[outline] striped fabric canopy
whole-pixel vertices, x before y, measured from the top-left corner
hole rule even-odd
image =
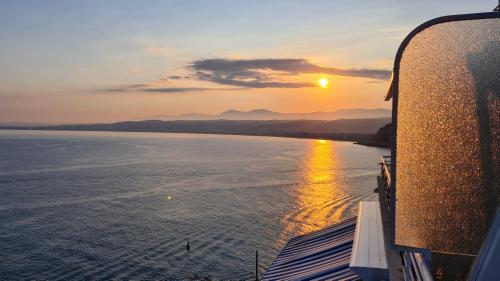
[[[342,222],[318,231],[313,232],[293,238],[288,242],[275,260],[268,269],[262,280],[268,281],[277,280],[283,281],[290,280],[359,280],[359,278],[354,272],[350,270],[349,266],[356,224],[356,216]]]

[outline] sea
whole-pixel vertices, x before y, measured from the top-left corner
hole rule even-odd
[[[0,136],[0,280],[210,280],[255,280],[257,250],[258,256],[257,270],[262,275],[284,245],[292,237],[323,228],[356,215],[357,201],[375,199],[376,176],[379,172],[379,156],[389,154],[389,150],[336,141],[269,137],[156,133],[53,131],[29,131],[1,130]]]

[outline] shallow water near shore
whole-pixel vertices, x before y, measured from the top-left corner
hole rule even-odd
[[[287,240],[294,236],[318,229],[355,215],[357,202],[364,199],[374,199],[379,156],[390,152],[386,149],[372,148],[345,142],[264,137],[180,134],[41,131],[0,131],[0,232],[0,280],[80,280],[132,279],[141,280],[183,278],[191,274],[210,275],[216,279],[252,279],[255,271],[255,250],[259,250],[261,269],[267,267]],[[190,251],[185,250],[189,239]]]

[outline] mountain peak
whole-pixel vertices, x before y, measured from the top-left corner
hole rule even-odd
[[[248,111],[242,111],[230,109],[219,114],[213,115],[193,113],[188,114],[171,116],[165,115],[165,118],[160,118],[163,120],[215,120],[219,119],[234,120],[326,120],[349,119],[383,118],[391,117],[391,110],[380,108],[373,108],[369,109],[363,108],[351,108],[349,109],[341,109],[330,112],[319,111],[306,113],[284,113],[276,112],[266,109],[256,109]]]
[[[221,113],[220,115],[229,114],[234,114],[243,113],[243,111],[233,110],[235,109],[231,109],[227,110]]]
[[[250,113],[258,113],[263,114],[261,113],[272,114],[280,114],[276,112],[275,112],[265,109],[255,109],[247,112]]]
[[[266,114],[280,114],[266,109],[255,109],[248,111],[242,111],[231,109],[230,109],[220,113],[223,114],[253,114],[251,113],[261,114],[265,113]]]

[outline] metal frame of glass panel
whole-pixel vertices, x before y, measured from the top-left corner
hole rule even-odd
[[[393,77],[386,100],[393,99],[392,107],[391,158],[391,196],[389,202],[389,207],[391,210],[391,234],[390,241],[392,241],[391,247],[403,250],[410,250],[416,252],[420,252],[428,254],[428,250],[399,245],[396,244],[395,237],[396,231],[395,227],[396,197],[397,179],[396,175],[397,171],[397,130],[398,126],[397,122],[398,112],[399,71],[401,59],[406,48],[414,37],[419,33],[432,26],[444,23],[458,21],[476,20],[483,19],[500,18],[500,12],[489,12],[487,13],[482,13],[446,16],[433,19],[424,23],[413,30],[402,42],[396,54],[393,72]]]

